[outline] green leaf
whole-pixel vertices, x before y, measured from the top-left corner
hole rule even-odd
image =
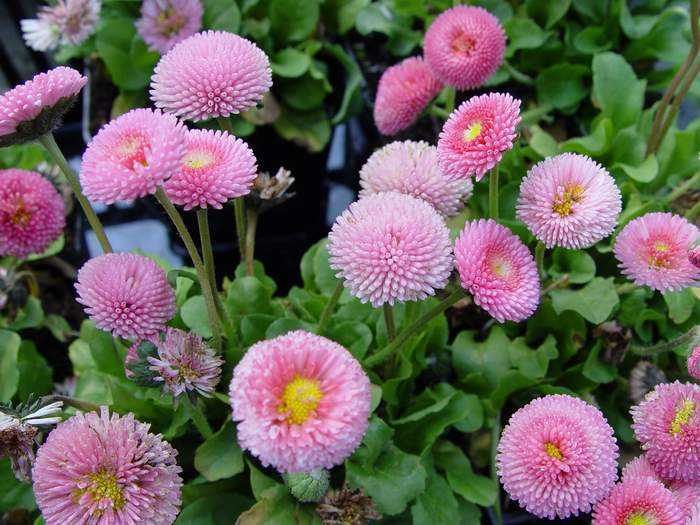
[[[218,525],[224,523],[234,523],[237,517],[252,505],[254,502],[249,498],[237,493],[218,493],[205,496],[197,499],[183,508],[174,524],[175,525]]]
[[[39,254],[35,254],[31,255],[26,258],[27,261],[33,261],[38,260],[56,255],[62,251],[65,245],[65,237],[62,233],[58,238],[51,243],[43,252]]]
[[[240,328],[241,334],[241,342],[243,346],[247,347],[261,340],[265,339],[265,335],[268,328],[276,319],[276,316],[265,314],[252,314],[244,316],[241,320]]]
[[[589,54],[593,55],[611,48],[613,44],[609,39],[609,35],[605,28],[601,26],[590,26],[577,33],[573,40],[573,47],[580,52],[584,54]]]
[[[186,300],[181,309],[180,314],[184,323],[194,332],[198,335],[206,339],[211,338],[213,334],[209,320],[204,297],[200,295],[195,295]]]
[[[539,155],[544,158],[556,155],[560,152],[556,140],[550,134],[543,130],[538,126],[533,126],[531,129],[532,134],[528,145]]]
[[[320,242],[319,247],[313,258],[313,267],[315,284],[321,292],[328,295],[332,294],[336,287],[338,282],[336,275],[336,271],[330,268],[329,257],[327,246],[327,238]]]
[[[19,483],[11,469],[9,457],[4,457],[0,459],[0,513],[20,508],[34,510],[36,506],[31,483]]]
[[[591,133],[587,136],[570,139],[564,142],[560,146],[562,151],[579,153],[595,157],[601,156],[609,150],[612,144],[613,136],[613,124],[610,118],[601,118],[595,124]]]
[[[289,140],[301,145],[312,152],[319,152],[325,147],[329,140],[331,130],[329,121],[325,113],[320,107],[311,111],[297,111],[290,109],[285,109],[281,114],[274,124],[275,129],[284,139]]]
[[[588,93],[588,89],[584,86],[583,78],[587,76],[589,72],[588,68],[584,66],[565,63],[560,63],[545,69],[541,70],[536,79],[535,84],[538,95],[538,102],[541,104],[549,104],[558,109],[570,108],[585,98]]]
[[[639,80],[632,68],[622,56],[611,52],[595,54],[592,64],[593,81],[592,94],[594,102],[601,110],[604,117],[610,118],[615,128],[620,129],[635,123],[638,119],[643,107],[646,84],[646,80]]]
[[[490,332],[486,340],[482,342],[475,342],[475,332],[465,331],[459,333],[452,345],[453,363],[455,370],[459,377],[466,381],[474,380],[481,383],[485,382],[492,387],[497,386],[511,365],[508,353],[509,340],[501,327],[495,326]]]
[[[251,460],[246,459],[246,463],[248,466],[250,473],[250,484],[252,492],[256,500],[261,500],[265,492],[272,488],[280,485],[279,482],[260,471]]]
[[[568,310],[576,312],[593,324],[599,324],[606,321],[619,302],[619,298],[615,289],[613,278],[596,277],[580,290],[554,290],[550,293],[554,310],[558,314]]]
[[[269,339],[280,336],[292,331],[309,328],[299,320],[294,318],[282,318],[272,322],[266,331],[265,338]]]
[[[314,509],[313,505],[303,505],[298,502],[289,494],[289,490],[285,486],[279,485],[264,492],[264,498],[259,501],[251,508],[239,516],[235,525],[321,525],[320,519]]]
[[[21,339],[18,334],[7,330],[0,329],[0,402],[6,402],[10,400],[17,390],[19,382],[19,372],[17,366],[18,354],[21,343]]]
[[[57,340],[63,343],[67,342],[73,331],[66,319],[59,315],[55,314],[48,314],[45,318],[44,325],[52,334]]]
[[[331,120],[331,124],[337,124],[343,121],[347,118],[352,103],[355,97],[360,96],[360,88],[363,78],[360,68],[356,62],[351,56],[347,54],[341,46],[336,44],[325,44],[324,49],[336,59],[342,65],[345,72],[345,87],[341,104],[338,110]]]
[[[228,287],[226,299],[226,304],[233,313],[238,314],[265,313],[273,313],[271,300],[273,292],[261,282],[258,278],[251,276],[244,276],[242,277],[237,277]],[[206,309],[203,314],[206,315]]]
[[[545,31],[532,20],[528,18],[515,17],[507,21],[504,25],[507,34],[508,40],[505,56],[510,57],[519,49],[531,49],[539,47],[543,44],[548,37],[550,33]]]
[[[620,22],[620,26],[625,34],[632,39],[638,39],[643,37],[649,33],[658,19],[658,15],[639,15],[633,16],[630,12],[629,7],[626,2],[620,2],[621,7],[619,20]]]
[[[302,76],[309,68],[311,61],[309,55],[294,48],[285,48],[275,54],[271,64],[272,71],[277,75],[288,78],[296,78]]]
[[[521,337],[514,340],[508,348],[509,357],[513,365],[524,375],[529,378],[543,378],[546,374],[550,360],[555,359],[558,355],[555,338],[550,334],[541,345],[536,349],[530,348],[526,343],[525,338]]]
[[[588,282],[595,276],[596,268],[595,262],[589,254],[580,250],[570,250],[562,248],[555,248],[552,254],[552,263],[548,270],[549,274],[555,279],[559,278],[566,273],[568,282],[574,284],[583,284]]]
[[[676,324],[682,324],[690,318],[697,300],[690,289],[687,288],[679,291],[668,291],[663,294],[664,300],[668,306],[670,319]]]
[[[241,17],[240,11],[235,0],[203,0],[204,12],[202,22],[204,28],[227,31],[231,33],[238,33],[240,25]]]
[[[599,354],[602,348],[603,343],[599,339],[589,353],[583,366],[582,373],[587,378],[598,383],[608,383],[614,380],[617,376],[617,368],[612,364],[601,361]]]
[[[559,0],[555,1],[547,0],[526,0],[525,5],[526,13],[537,21],[541,25],[548,29],[555,25],[567,12],[571,4],[571,0]]]
[[[44,324],[44,314],[40,299],[33,296],[29,296],[26,303],[18,313],[13,321],[7,327],[14,331],[18,331],[30,328],[38,328]]]
[[[393,430],[377,417],[373,417],[361,447],[346,461],[346,476],[349,486],[354,489],[360,488],[375,501],[380,512],[387,515],[395,515],[404,511],[409,502],[424,491],[427,474],[418,457],[401,451],[391,441]]]
[[[276,0],[270,3],[268,14],[271,26],[271,33],[277,41],[283,43],[293,41],[299,41],[305,39],[312,33],[318,22],[320,13],[318,0]]]
[[[326,336],[348,349],[355,358],[361,361],[367,352],[373,339],[373,334],[369,327],[364,323],[357,321],[345,321],[332,325]]]
[[[242,453],[237,441],[234,425],[229,420],[220,430],[196,449],[194,461],[194,465],[207,481],[214,481],[231,477],[243,471],[244,465]]]
[[[320,106],[326,95],[324,80],[315,78],[308,72],[297,78],[284,80],[279,82],[280,86],[282,90],[281,97],[285,103],[296,110],[304,111],[311,110]]]
[[[454,524],[459,521],[459,505],[450,487],[443,477],[439,475],[432,469],[430,469],[426,480],[425,491],[417,497],[415,504],[411,508],[411,513],[414,525]]]
[[[620,168],[624,171],[626,175],[635,180],[642,183],[648,183],[655,179],[659,171],[659,166],[658,161],[655,155],[649,155],[639,166],[633,166],[622,163],[617,163],[612,166],[612,169]]]
[[[436,467],[445,472],[448,483],[452,490],[470,502],[486,507],[491,506],[495,503],[498,492],[498,485],[490,478],[476,474],[473,470],[469,459],[464,452],[452,443],[447,441],[439,441],[433,449],[433,455]]]
[[[330,31],[342,35],[348,32],[355,24],[359,12],[370,3],[370,0],[326,0],[321,6],[325,24]]]
[[[20,346],[17,359],[17,365],[19,373],[19,379],[17,389],[17,395],[21,401],[26,401],[31,393],[38,397],[49,393],[53,388],[53,373],[52,369],[48,364],[45,358],[38,352],[34,343],[28,340],[23,340]]]

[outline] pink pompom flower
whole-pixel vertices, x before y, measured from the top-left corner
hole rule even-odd
[[[686,482],[700,482],[700,386],[690,383],[676,383],[664,383],[656,386],[639,405],[632,407],[631,412],[633,419],[632,427],[636,437],[640,442],[646,458],[661,478],[668,480],[678,480]]]
[[[101,412],[79,413],[56,427],[49,435],[45,444],[39,449],[33,472],[33,489],[39,507],[47,525],[70,524],[123,524],[146,523],[156,525],[171,525],[178,514],[182,481],[179,475],[181,470],[176,461],[177,451],[159,435],[149,433],[149,425],[137,421],[131,413],[123,417],[114,413],[110,415],[106,407],[102,407]]]
[[[577,398],[565,395],[550,395],[533,400],[514,414],[503,431],[499,444],[496,458],[498,473],[505,491],[529,512],[541,518],[563,518],[589,511],[591,506],[606,496],[617,477],[617,462],[618,450],[613,431],[600,411],[595,407]]]
[[[238,421],[237,433],[240,446],[259,458],[265,466],[271,465],[282,473],[309,472],[318,468],[330,468],[341,463],[359,446],[368,427],[371,397],[369,380],[358,361],[342,346],[326,338],[302,331],[294,331],[270,340],[262,341],[250,347],[235,369],[230,386],[230,396],[234,421]]]
[[[700,276],[700,269],[690,262],[687,255],[688,249],[700,236],[698,228],[682,217],[668,213],[654,212],[648,213],[629,222],[618,235],[614,247],[614,254],[619,262],[622,273],[639,285],[646,285],[661,292],[677,290],[696,285]]]
[[[441,83],[434,78],[430,72],[422,57],[407,57],[402,62],[386,69],[379,80],[374,107],[374,121],[380,132],[385,135],[393,135],[410,126],[418,117],[428,104],[440,91],[442,87]]]
[[[65,226],[65,206],[63,198],[49,181],[36,172],[17,169],[0,170],[0,256],[7,255],[20,258],[24,258],[31,254],[41,253],[60,236]]]
[[[453,267],[452,252],[448,229],[439,213],[425,201],[395,192],[371,194],[353,203],[336,221],[329,235],[328,250],[331,268],[338,270],[337,275],[352,294],[363,302],[369,301],[374,306],[422,299],[445,287]]]
[[[129,253],[110,253],[88,260],[79,271],[75,287],[78,294],[77,301],[85,306],[85,311],[100,329],[111,332],[115,336],[127,338],[144,339],[163,330],[165,323],[173,317],[176,310],[174,293],[163,270],[148,257]]]
[[[456,266],[460,276],[462,286],[473,295],[474,301],[498,321],[521,321],[531,316],[538,307],[540,296],[540,285],[537,267],[533,257],[521,240],[506,227],[491,219],[482,219],[475,221],[468,221],[455,244],[455,252]]]
[[[635,477],[615,485],[605,499],[596,505],[593,511],[593,525],[683,525],[683,517],[671,491],[659,482],[649,477]]]
[[[272,85],[271,69],[267,55],[251,41],[234,34],[222,31],[206,31],[192,36],[179,43],[157,63],[151,81],[151,97],[156,106],[183,119],[197,121],[220,117],[228,117],[255,106]]]
[[[450,180],[443,175],[437,164],[437,148],[425,142],[404,141],[391,143],[374,152],[360,170],[361,197],[375,193],[393,191],[409,195],[426,201],[445,217],[453,216],[460,212],[473,191],[471,180]]]
[[[249,193],[251,187],[257,175],[257,161],[252,151],[244,141],[225,132],[209,130],[189,130],[186,134],[186,151],[180,168],[164,185],[165,192],[175,204],[183,205],[186,210],[196,207],[206,208],[210,206],[219,209],[229,200]]]
[[[700,381],[700,346],[697,346],[692,349],[691,355],[687,358],[687,366],[688,374],[695,379]]]
[[[638,477],[649,477],[655,480],[663,482],[644,455],[640,455],[629,462],[625,465],[622,471],[622,481]]]
[[[513,142],[516,137],[516,128],[520,120],[520,101],[507,94],[492,93],[473,97],[461,104],[450,116],[444,125],[438,141],[438,160],[442,171],[451,178],[463,179],[474,175],[478,182],[487,171],[493,168],[501,159],[504,152],[512,148]]]
[[[434,20],[425,35],[424,50],[426,61],[434,76],[443,83],[461,90],[478,88],[494,73],[502,63],[506,45],[505,31],[497,18],[486,10],[480,7],[459,5],[445,11]]]
[[[164,54],[171,50],[175,45],[201,30],[202,24],[203,7],[200,0],[144,0],[141,6],[141,16],[135,24],[139,34],[148,45],[151,50]]]
[[[546,159],[532,167],[521,183],[517,208],[517,218],[525,223],[533,234],[549,248],[556,246],[572,249],[588,248],[613,232],[621,209],[621,199],[620,192],[614,180],[602,166],[586,156],[570,153],[563,153]]]
[[[83,156],[80,179],[85,195],[95,202],[110,204],[118,200],[132,200],[154,193],[158,186],[181,169],[183,157],[185,153],[185,128],[174,116],[155,110],[140,108],[130,111],[114,119],[101,129],[89,144]]]
[[[73,104],[87,79],[74,69],[61,66],[37,75],[0,96],[0,147],[33,141],[50,132],[59,126],[64,115]]]

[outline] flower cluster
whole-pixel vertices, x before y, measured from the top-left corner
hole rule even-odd
[[[28,46],[37,51],[43,52],[53,50],[60,45],[79,45],[96,32],[99,19],[101,4],[100,0],[56,0],[52,5],[41,7],[36,19],[24,19],[20,21],[24,39]]]

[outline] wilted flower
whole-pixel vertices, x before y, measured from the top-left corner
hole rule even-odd
[[[549,395],[535,400],[516,411],[503,431],[496,459],[499,476],[506,492],[528,511],[542,518],[566,517],[589,511],[591,506],[606,496],[617,478],[617,462],[618,450],[612,429],[597,408],[577,398],[565,395]]]
[[[324,525],[351,525],[367,525],[371,522],[382,519],[382,515],[378,511],[372,499],[364,494],[362,490],[352,491],[345,486],[339,490],[332,490],[328,491],[320,503],[316,506],[316,510],[321,518]]]
[[[149,46],[150,50],[165,54],[177,44],[201,30],[203,7],[200,0],[144,0],[141,6],[141,18],[135,23],[139,34]]]
[[[437,161],[437,148],[425,142],[404,141],[391,143],[374,152],[362,167],[360,173],[361,197],[375,193],[393,191],[415,197],[426,201],[445,217],[459,213],[464,206],[464,201],[471,196],[473,189],[472,180],[450,180],[441,173]]]
[[[160,436],[149,432],[149,425],[137,421],[131,413],[123,417],[113,413],[110,417],[107,407],[102,407],[101,413],[80,413],[57,426],[50,434],[45,444],[39,449],[33,471],[34,491],[37,503],[47,524],[127,524],[140,523],[156,525],[172,525],[179,511],[182,480],[179,475],[181,471],[176,462],[177,451]]]
[[[74,103],[78,94],[88,79],[72,68],[60,66],[38,75],[0,96],[0,147],[23,143],[35,140],[57,128],[64,115]]]
[[[658,385],[667,381],[665,374],[661,369],[649,361],[641,360],[633,367],[630,373],[629,383],[631,399],[636,403],[641,402],[647,394]]]
[[[353,203],[336,221],[329,235],[328,252],[330,256],[330,264],[351,294],[376,307],[386,303],[391,304],[422,299],[445,287],[453,266],[452,250],[448,230],[441,215],[427,202],[401,193],[389,192],[372,194]]]
[[[272,339],[259,342],[249,348],[235,369],[230,387],[230,398],[240,446],[259,458],[264,466],[271,465],[281,472],[308,472],[320,468],[330,468],[343,462],[360,444],[368,426],[371,396],[369,380],[358,361],[342,346],[326,338],[302,331],[295,331]]]
[[[471,98],[460,105],[450,116],[444,125],[438,141],[438,161],[443,173],[452,178],[464,179],[474,175],[478,182],[487,171],[493,168],[501,159],[504,152],[512,148],[516,133],[516,127],[520,120],[520,101],[507,94],[490,93]]]
[[[593,511],[593,525],[683,525],[683,516],[675,501],[672,493],[659,482],[649,477],[635,477],[615,485],[605,499],[596,505]]]
[[[414,122],[432,99],[440,92],[442,86],[431,74],[422,57],[408,57],[398,64],[386,69],[379,80],[374,107],[374,121],[380,132],[385,135],[393,135],[406,128]]]
[[[433,22],[426,32],[424,46],[425,57],[428,65],[435,77],[445,84],[450,85],[462,90],[478,88],[498,69],[502,62],[506,45],[506,34],[498,19],[484,8],[471,6],[458,5],[441,13]]]

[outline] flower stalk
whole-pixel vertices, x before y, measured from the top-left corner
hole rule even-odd
[[[331,317],[335,309],[335,307],[342,293],[344,288],[342,280],[339,280],[330,298],[321,314],[316,332],[319,335],[324,335]]]
[[[499,169],[497,164],[490,172],[489,181],[489,216],[491,219],[498,220],[499,216]]]

